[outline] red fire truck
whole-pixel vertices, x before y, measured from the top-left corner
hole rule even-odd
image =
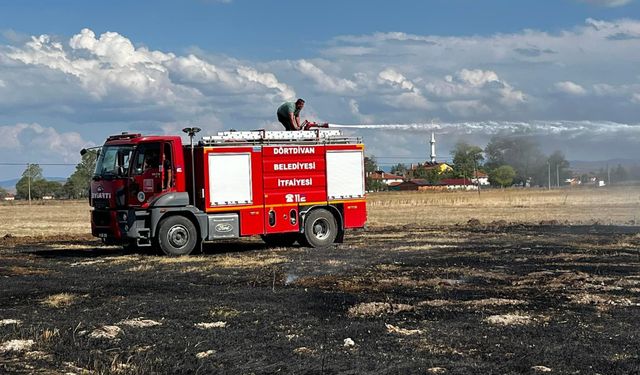
[[[320,129],[293,132],[277,131],[230,131],[204,137],[194,146],[193,138],[198,128],[187,128],[192,143],[183,146],[180,136],[147,136],[125,133],[109,137],[99,151],[95,174],[90,185],[90,195],[92,234],[106,242],[138,247],[157,246],[168,256],[186,255],[201,247],[203,242],[258,235],[268,244],[286,246],[296,241],[306,246],[321,247],[342,241],[346,229],[364,227],[366,219],[364,168],[364,148],[360,139],[343,135],[340,130]]]

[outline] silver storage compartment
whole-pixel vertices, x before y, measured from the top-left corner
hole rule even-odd
[[[208,240],[218,239],[235,238],[239,238],[239,217],[237,213],[231,214],[209,214],[208,219],[209,231]]]

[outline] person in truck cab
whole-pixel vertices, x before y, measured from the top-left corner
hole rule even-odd
[[[171,149],[169,144],[165,144],[163,151],[163,163],[164,177],[162,187],[163,190],[174,186],[173,171],[172,161],[171,154]]]
[[[305,102],[303,99],[299,98],[296,102],[286,102],[281,105],[277,110],[277,117],[279,122],[284,126],[286,130],[290,131],[295,130],[300,130],[302,126],[300,120],[300,113],[304,106]]]
[[[143,173],[153,172],[157,172],[159,167],[159,157],[158,153],[154,150],[149,150],[145,155],[144,160]]]
[[[141,175],[143,179],[142,181],[143,191],[146,193],[151,193],[158,192],[163,189],[162,182],[160,178],[161,174],[160,163],[160,154],[159,149],[152,148],[144,150],[144,159],[142,167]]]

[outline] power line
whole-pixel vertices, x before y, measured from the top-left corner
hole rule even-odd
[[[78,164],[66,163],[14,163],[0,162],[0,165],[13,166],[20,166],[33,165],[38,164],[36,165],[55,166],[74,166]]]
[[[377,160],[385,159],[400,160],[419,161],[424,162],[426,158],[414,157],[379,157],[375,156],[377,157],[372,157]],[[439,161],[451,161],[454,159],[448,158],[438,158]]]

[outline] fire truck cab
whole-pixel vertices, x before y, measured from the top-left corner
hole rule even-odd
[[[147,136],[125,133],[109,137],[100,149],[90,195],[92,234],[107,242],[139,247],[158,247],[167,255],[186,255],[201,247],[203,242],[259,235],[270,245],[288,246],[297,241],[304,246],[323,247],[343,240],[345,229],[364,227],[366,219],[366,208],[364,178],[364,148],[360,139],[343,135],[339,130],[317,129],[297,132],[273,131],[231,131],[203,137],[196,145],[183,145],[180,136]]]

